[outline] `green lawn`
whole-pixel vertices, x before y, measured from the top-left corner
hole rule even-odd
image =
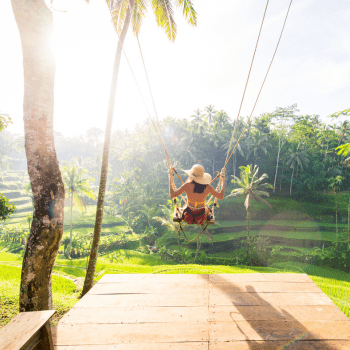
[[[19,311],[19,291],[20,283],[21,267],[13,266],[0,263],[0,293],[1,297],[0,318],[0,327],[4,325],[12,319]],[[53,309],[57,310],[57,312],[53,317],[53,323],[55,324],[70,308],[74,306],[77,301],[78,294],[74,293],[75,285],[71,280],[60,276],[52,275]],[[1,254],[1,259],[4,259]]]

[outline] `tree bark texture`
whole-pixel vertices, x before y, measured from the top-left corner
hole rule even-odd
[[[107,179],[109,153],[112,125],[115,101],[118,76],[123,45],[127,32],[130,23],[131,15],[134,5],[134,0],[129,0],[128,9],[121,34],[119,38],[115,58],[109,100],[109,104],[106,127],[103,152],[101,172],[99,189],[93,239],[89,262],[82,293],[82,297],[90,290],[93,285],[96,263],[97,263],[98,251],[102,225],[104,201]]]
[[[278,150],[277,161],[275,175],[273,189],[273,193],[275,193],[276,184],[277,178],[278,168],[279,162],[280,152],[282,147],[281,146],[281,139],[279,136],[279,146]]]
[[[55,62],[50,46],[50,41],[53,29],[53,17],[43,0],[12,0],[12,7],[20,35],[23,54],[24,82],[23,116],[24,120],[25,144],[29,175],[33,193],[34,215],[23,261],[20,292],[20,311],[28,311],[47,310],[52,309],[51,273],[59,247],[63,232],[64,210],[64,187],[54,145],[53,120],[54,94]]]
[[[291,179],[290,190],[290,195],[291,197],[292,189],[293,179],[294,171],[294,167],[293,167]]]

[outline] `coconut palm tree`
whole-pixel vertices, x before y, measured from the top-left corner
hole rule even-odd
[[[51,274],[63,232],[64,210],[64,203],[65,193],[54,143],[53,120],[55,65],[53,51],[50,47],[50,42],[53,30],[53,17],[44,0],[11,0],[14,15],[20,35],[23,57],[24,90],[23,99],[23,114],[25,138],[25,148],[28,166],[28,173],[32,185],[34,205],[34,212],[32,226],[22,264],[20,295],[20,311],[52,310]]]
[[[240,166],[240,178],[233,176],[232,183],[236,183],[240,188],[233,189],[231,193],[228,197],[233,196],[240,196],[245,195],[246,197],[244,204],[247,214],[247,238],[249,235],[249,225],[251,217],[250,208],[251,202],[253,198],[256,201],[260,201],[266,204],[269,208],[273,207],[265,200],[261,197],[264,196],[269,197],[269,193],[263,190],[274,187],[268,183],[261,183],[269,176],[265,173],[258,178],[259,167],[250,165],[246,166]]]
[[[113,117],[116,91],[119,69],[123,45],[128,29],[130,22],[134,33],[137,37],[141,27],[142,21],[146,13],[146,6],[151,3],[158,26],[164,29],[170,41],[174,41],[176,37],[176,24],[174,19],[173,4],[179,6],[187,22],[192,25],[196,25],[196,13],[193,7],[191,0],[151,0],[120,0],[114,1],[106,0],[109,7],[115,28],[119,35],[119,37],[115,59],[112,78],[106,127],[102,160],[101,173],[95,221],[94,234],[88,267],[82,293],[82,297],[92,288],[94,276],[102,225],[104,200],[106,188],[109,152]]]
[[[300,148],[299,149],[300,143],[295,151],[293,149],[289,149],[289,159],[286,164],[288,168],[289,167],[293,169],[292,172],[290,190],[290,196],[292,192],[293,177],[295,168],[297,168],[297,172],[296,175],[297,177],[299,166],[302,172],[303,170],[303,166],[307,167],[309,160],[306,156],[306,150]]]
[[[261,152],[265,155],[269,154],[268,150],[271,146],[267,136],[261,132],[260,131],[256,131],[246,139],[246,144],[248,147],[246,155],[246,160],[248,160],[251,155],[253,155],[256,163],[257,163],[259,156]]]
[[[82,208],[85,208],[85,204],[84,199],[85,196],[90,198],[95,199],[95,195],[93,191],[90,186],[90,181],[94,180],[91,178],[84,177],[84,175],[87,171],[84,169],[79,167],[75,164],[68,164],[62,167],[62,171],[63,179],[65,185],[66,195],[69,199],[70,211],[70,243],[68,247],[66,252],[69,257],[72,244],[73,237],[72,228],[72,224],[73,204],[75,204]]]
[[[204,121],[208,121],[209,126],[211,124],[216,113],[216,112],[213,105],[209,105],[208,107],[205,107],[205,112],[206,112],[204,116],[205,116],[205,117]]]

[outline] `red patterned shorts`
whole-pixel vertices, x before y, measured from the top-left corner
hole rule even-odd
[[[183,220],[188,224],[196,224],[200,225],[204,224],[207,220],[207,216],[210,215],[210,209],[207,207],[196,210],[192,209],[187,206],[183,208]]]

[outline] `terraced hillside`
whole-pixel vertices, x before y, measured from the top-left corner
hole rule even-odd
[[[268,198],[269,202],[272,206],[272,210],[260,203],[252,203],[252,215],[253,219],[250,223],[249,236],[263,236],[268,238],[270,246],[285,246],[297,252],[302,248],[306,251],[316,247],[327,246],[337,238],[336,227],[333,219],[334,213],[334,198],[328,195],[327,200],[316,199],[307,203],[288,198],[278,197]],[[244,219],[246,214],[243,204],[243,199],[227,198],[220,202],[220,206],[216,211],[216,224],[208,227],[212,240],[203,235],[202,248],[206,253],[215,255],[222,254],[226,255],[239,248],[241,242],[247,235],[247,224]],[[17,206],[17,212],[3,224],[10,229],[19,230],[28,228],[27,216],[32,214],[32,204],[31,199],[23,189],[24,184],[28,183],[28,178],[21,173],[13,172],[4,177],[4,182],[0,184],[0,190]],[[88,205],[85,212],[74,208],[73,213],[73,231],[75,235],[86,235],[93,232],[95,213],[95,205]],[[121,218],[105,215],[102,230],[102,236],[127,234],[129,238],[137,240],[127,223]],[[177,243],[177,235],[168,233],[158,240],[158,245],[173,248]],[[347,219],[343,214],[343,221],[338,224],[338,241],[347,240]],[[64,237],[70,234],[70,210],[66,206],[65,212]],[[197,233],[190,228],[185,228],[189,239],[194,238]],[[343,202],[340,200],[339,208],[346,207],[347,199],[345,194]],[[196,249],[196,242],[186,244],[189,249]]]

